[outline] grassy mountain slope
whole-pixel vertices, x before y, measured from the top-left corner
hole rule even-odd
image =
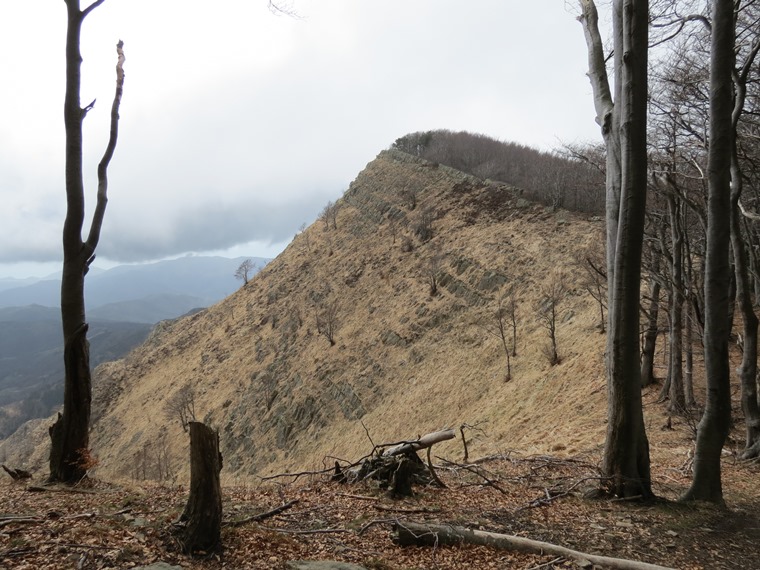
[[[122,360],[99,367],[95,389],[93,447],[101,462],[100,476],[158,476],[161,453],[167,455],[174,472],[186,473],[187,439],[177,419],[164,413],[166,401],[186,384],[194,387],[196,417],[219,428],[225,463],[223,474],[231,481],[277,472],[322,467],[326,457],[357,458],[371,449],[368,433],[376,443],[408,438],[445,426],[478,425],[483,431],[471,431],[473,455],[516,447],[524,452],[561,451],[574,452],[598,446],[603,441],[605,402],[602,356],[604,339],[596,330],[597,308],[580,286],[569,261],[575,250],[601,244],[601,222],[532,204],[506,185],[488,182],[396,151],[384,151],[360,173],[340,201],[336,228],[327,229],[321,220],[301,234],[249,284],[212,308],[156,329],[146,343]],[[498,339],[487,331],[499,298],[510,286],[518,290],[518,336],[511,381],[505,382],[504,354]],[[551,366],[543,353],[548,337],[536,314],[544,286],[562,273],[568,289],[559,303],[558,336],[561,365]],[[327,307],[333,307],[337,323],[334,347],[318,332],[317,317],[324,319]],[[439,257],[437,296],[430,295],[428,260]],[[432,213],[432,237],[423,242],[426,225],[424,212]],[[461,442],[450,442],[448,452],[460,454]]]

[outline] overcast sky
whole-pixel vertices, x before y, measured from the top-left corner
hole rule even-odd
[[[311,223],[326,202],[338,198],[361,169],[398,137],[412,131],[443,128],[476,132],[549,150],[565,142],[597,140],[582,28],[575,18],[574,1],[551,0],[292,0],[299,18],[272,15],[265,0],[107,0],[84,21],[82,105],[98,99],[85,121],[86,198],[90,212],[96,195],[96,165],[105,147],[114,84],[117,40],[124,40],[126,76],[118,145],[109,172],[109,201],[97,256],[101,265],[154,260],[193,252],[273,257],[287,244],[302,223]],[[59,267],[65,203],[63,180],[63,124],[65,5],[62,0],[19,0],[4,3],[0,29],[0,109],[0,277],[50,273]]]

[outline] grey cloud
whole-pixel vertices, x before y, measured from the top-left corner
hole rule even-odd
[[[100,255],[116,262],[134,262],[162,258],[190,251],[206,251],[229,248],[237,244],[255,241],[275,243],[285,241],[293,236],[300,224],[307,220],[313,220],[318,212],[329,199],[325,194],[316,192],[301,198],[296,202],[273,205],[254,200],[247,200],[236,203],[200,205],[196,207],[178,210],[159,223],[146,224],[139,215],[129,216],[123,213],[111,220],[104,232],[99,248]]]
[[[272,67],[245,64],[262,61],[261,45],[249,40],[236,45],[235,60],[240,66],[223,75],[224,54],[214,51],[213,36],[201,51],[220,64],[209,81],[206,64],[193,58],[178,68],[168,64],[179,54],[150,52],[150,59],[127,56],[127,80],[121,112],[120,139],[109,172],[109,204],[98,254],[119,261],[137,261],[196,251],[224,248],[252,240],[286,241],[302,222],[311,222],[327,200],[336,199],[361,169],[396,138],[412,131],[438,128],[465,129],[527,144],[549,146],[562,139],[596,135],[582,29],[556,0],[539,0],[529,3],[490,1],[474,7],[457,0],[421,0],[417,2],[352,3],[327,1],[303,4],[306,18],[288,27],[291,41]],[[21,151],[10,140],[0,157],[0,196],[7,197],[10,185],[21,184],[25,193],[45,189],[52,200],[7,198],[0,214],[0,262],[59,260],[64,201],[60,109],[63,88],[61,71],[58,67],[59,91],[43,99],[49,110],[30,138],[48,141],[49,160]],[[87,118],[85,140],[88,213],[95,200],[95,168],[106,141],[113,47],[108,43],[108,88]],[[136,56],[145,37],[162,30],[157,20],[153,29],[131,39]],[[171,90],[179,72],[188,87],[177,93]],[[149,68],[150,60],[165,60],[165,67]],[[32,119],[15,127],[27,132]],[[130,16],[139,10],[120,6]],[[99,13],[105,18],[107,2]]]

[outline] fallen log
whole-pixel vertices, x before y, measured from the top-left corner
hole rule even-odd
[[[546,554],[575,559],[582,566],[594,565],[619,570],[674,570],[667,567],[641,562],[580,552],[557,545],[515,536],[476,530],[446,525],[397,521],[394,526],[394,542],[402,546],[432,546],[468,544],[488,546],[496,548],[534,554]]]
[[[394,456],[418,451],[430,447],[436,443],[455,438],[455,434],[453,429],[447,429],[427,434],[415,440],[404,442],[384,450],[382,456]]]

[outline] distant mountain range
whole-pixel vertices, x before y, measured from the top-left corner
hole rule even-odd
[[[94,271],[86,278],[85,291],[88,317],[128,322],[154,323],[169,318],[174,318],[194,308],[209,306],[229,295],[242,284],[234,278],[234,272],[245,258],[233,258],[198,256],[188,256],[178,259],[140,265],[125,265],[106,270]],[[0,308],[39,305],[46,307],[58,307],[60,302],[60,280],[56,278],[37,280],[0,280]],[[249,258],[259,267],[263,267],[269,260],[262,258]]]
[[[234,277],[235,271],[245,258],[202,257],[198,256],[141,265],[126,265],[107,270],[93,270],[86,278],[86,298],[92,368],[103,362],[120,358],[144,341],[155,323],[174,318],[211,305],[227,296],[243,284]],[[16,427],[28,419],[47,416],[62,402],[63,368],[63,352],[59,303],[60,279],[50,279],[0,280],[0,439],[8,436]],[[262,268],[269,260],[261,258],[250,258]]]
[[[28,419],[47,416],[62,402],[64,370],[60,310],[56,308],[31,305],[26,307],[0,308],[0,439],[9,435],[19,425]],[[91,346],[91,364],[94,368],[100,363],[119,358],[144,341],[152,328],[152,324],[110,321],[90,319],[89,339]]]

